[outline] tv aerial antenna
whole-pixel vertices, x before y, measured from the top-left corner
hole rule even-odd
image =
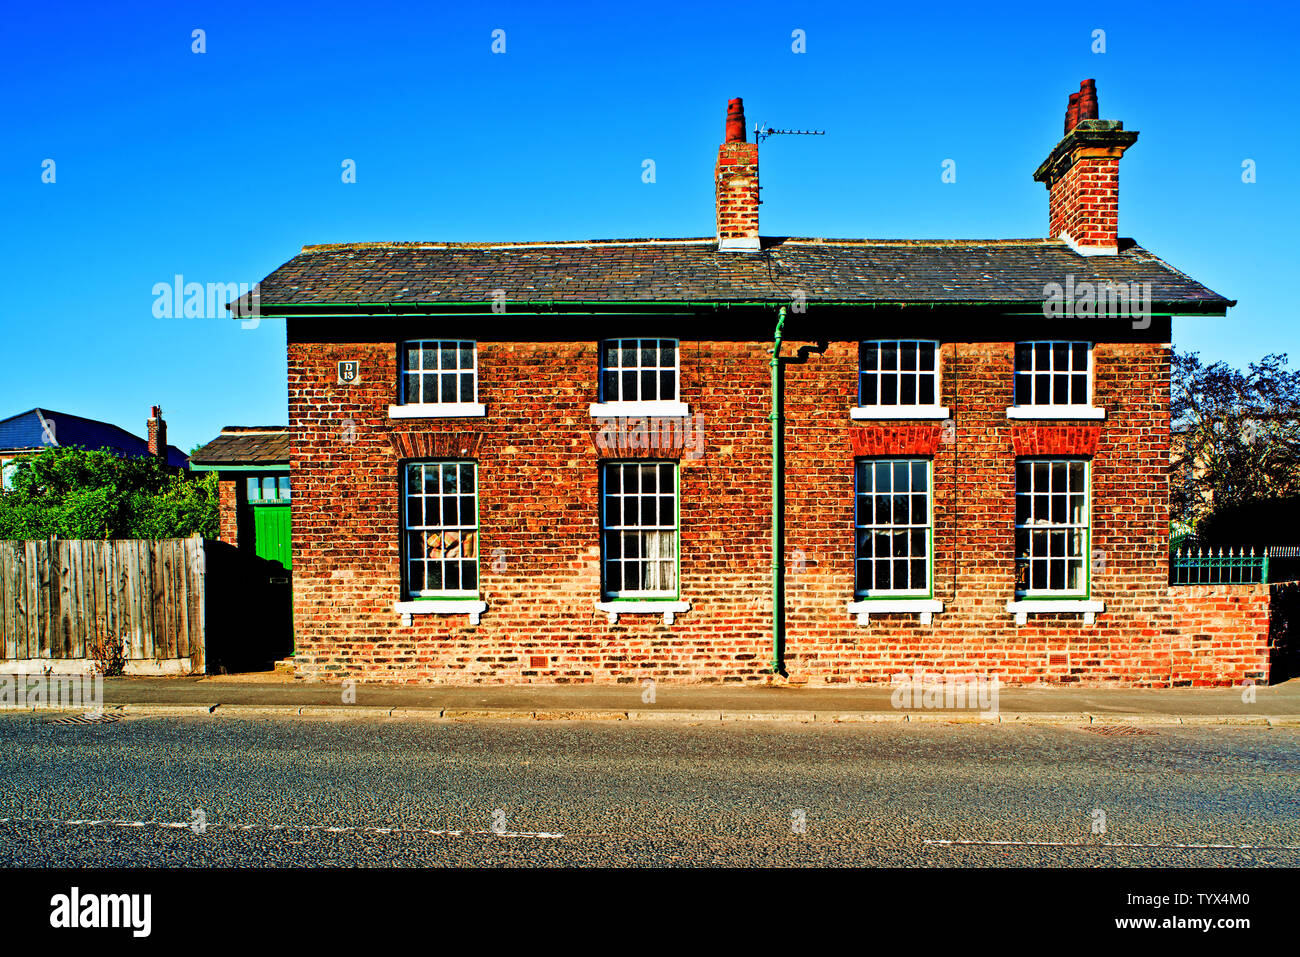
[[[764,128],[763,124],[756,123],[753,130],[756,144],[760,144],[767,138],[774,135],[825,135],[825,130],[819,130],[776,129],[771,127]]]

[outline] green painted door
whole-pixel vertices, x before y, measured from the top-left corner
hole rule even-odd
[[[256,556],[279,562],[287,571],[291,566],[291,508],[286,504],[252,506],[255,542],[254,548]]]

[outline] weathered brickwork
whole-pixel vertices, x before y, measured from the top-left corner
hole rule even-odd
[[[759,203],[758,144],[739,142],[723,144],[720,148],[715,173],[717,233],[720,239],[751,239],[756,241],[759,235],[758,216]]]
[[[1056,237],[1065,235],[1081,247],[1114,247],[1118,241],[1119,157],[1080,155],[1049,192],[1049,235]]]
[[[1270,668],[1269,636],[1271,603],[1270,585],[1251,585],[1171,586],[1169,610],[1157,620],[1162,634],[1169,643],[1171,683],[1176,686],[1210,686],[1239,683],[1246,679],[1262,682],[1268,680]]]
[[[583,682],[763,682],[771,656],[769,342],[681,341],[681,399],[702,416],[703,455],[659,454],[680,464],[681,596],[692,605],[667,626],[659,615],[623,614],[614,625],[593,604],[600,598],[598,476],[600,454],[589,406],[597,397],[596,341],[478,342],[479,396],[488,413],[480,418],[389,419],[396,383],[397,338],[436,334],[425,324],[376,343],[321,341],[310,320],[288,320],[289,418],[292,440],[296,662],[300,677],[446,683]],[[1094,404],[1107,410],[1100,423],[1011,421],[1013,342],[943,342],[940,401],[951,409],[952,422],[854,422],[857,379],[856,342],[795,343],[784,350],[807,358],[784,366],[786,666],[791,680],[820,684],[881,683],[900,671],[999,674],[1004,681],[1135,685],[1222,684],[1267,674],[1268,596],[1249,585],[1170,589],[1167,570],[1168,346],[1158,342],[1099,343],[1095,349]],[[846,608],[853,595],[854,457],[905,454],[933,459],[934,594],[945,606],[926,626],[917,614],[874,614],[861,626]],[[1019,627],[1005,605],[1014,594],[1014,466],[1017,454],[1080,454],[1091,458],[1092,596],[1106,603],[1091,625],[1078,614],[1032,615]],[[471,458],[479,463],[480,593],[488,607],[475,627],[466,615],[415,615],[406,627],[393,606],[401,597],[399,468],[404,459]],[[359,381],[337,384],[340,360],[360,360]]]
[[[218,482],[219,532],[220,540],[238,546],[238,534],[240,503],[240,488],[238,479],[223,476]]]

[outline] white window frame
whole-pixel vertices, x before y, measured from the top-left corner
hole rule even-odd
[[[1095,342],[1084,340],[1045,340],[1021,340],[1013,343],[1012,370],[1012,405],[1006,408],[1007,417],[1013,419],[1104,419],[1106,410],[1094,406],[1094,354]],[[1073,356],[1073,346],[1080,345],[1085,346],[1086,364],[1086,397],[1082,403],[1056,403],[1050,400],[1046,402],[1036,401],[1034,376],[1044,374],[1049,375],[1049,392],[1051,388],[1050,377],[1057,374],[1054,368],[1043,371],[1035,369],[1037,346],[1048,346],[1049,363],[1054,352],[1053,346],[1066,345]],[[1031,403],[1019,404],[1016,398],[1016,378],[1022,374],[1028,374],[1030,378]],[[1029,346],[1031,365],[1028,373],[1021,373],[1016,367],[1016,351],[1023,346]],[[1072,369],[1066,373],[1070,377],[1078,373]]]
[[[589,411],[593,417],[620,417],[637,416],[672,417],[689,415],[689,407],[681,399],[681,343],[679,339],[663,336],[627,336],[599,340],[597,344],[597,402],[591,404]],[[635,367],[638,373],[644,368],[652,368],[658,373],[668,370],[667,366],[641,367],[639,357],[641,342],[654,341],[658,352],[663,347],[658,343],[671,342],[674,348],[673,383],[674,399],[626,399],[621,394],[615,399],[606,394],[605,379],[608,368],[605,362],[605,350],[612,344],[620,353],[624,343],[637,343],[638,363]],[[620,374],[624,369],[620,364],[617,368]]]
[[[1015,492],[1017,517],[1014,524],[1013,555],[1018,566],[1020,559],[1017,539],[1022,531],[1030,532],[1030,559],[1024,589],[1017,582],[1015,599],[1017,603],[1032,602],[1048,603],[1058,600],[1086,600],[1090,598],[1091,582],[1091,462],[1085,458],[1065,456],[1020,458],[1015,461]],[[1082,530],[1083,538],[1079,559],[1082,587],[1074,589],[1054,589],[1050,587],[1051,563],[1054,559],[1050,552],[1051,532]],[[1081,465],[1083,470],[1083,522],[1069,522],[1070,498],[1073,494],[1069,489],[1068,468],[1065,496],[1066,521],[1062,524],[1050,520],[1051,497],[1061,493],[1051,492],[1050,485],[1053,468],[1061,465]],[[1039,465],[1048,465],[1048,494],[1049,512],[1048,521],[1042,524],[1032,524],[1033,467]],[[1037,590],[1032,584],[1034,559],[1032,533],[1036,531],[1049,533],[1048,575],[1049,587]],[[1022,465],[1030,468],[1030,488],[1024,493],[1030,496],[1031,511],[1029,524],[1022,524],[1018,519],[1019,501],[1021,497],[1020,476]]]
[[[858,341],[858,351],[856,389],[856,404],[850,411],[851,418],[855,420],[912,419],[949,419],[950,415],[947,407],[940,405],[942,393],[942,344],[940,340],[930,339],[866,339]],[[862,364],[862,348],[868,344],[875,344],[877,348],[877,363],[874,372],[878,383],[883,375],[894,375],[901,386],[902,375],[916,374],[919,394],[919,385],[921,374],[932,374],[934,379],[934,402],[927,404],[867,404],[863,402],[863,378],[867,373]],[[902,345],[906,343],[933,345],[934,349],[934,368],[932,373],[924,373],[918,369],[915,373],[898,369],[889,372],[880,369],[881,347],[887,343],[892,344],[901,352]]]
[[[486,412],[485,404],[479,402],[478,341],[470,339],[412,339],[399,342],[397,359],[398,373],[397,391],[398,403],[389,406],[389,418],[466,417],[484,416]],[[472,367],[466,371],[458,365],[455,372],[457,392],[459,397],[460,377],[468,370],[472,374],[473,392],[472,401],[436,402],[410,402],[407,393],[407,375],[413,372],[419,375],[431,373],[441,374],[441,367],[431,370],[423,369],[423,356],[427,346],[432,345],[434,351],[439,353],[446,344],[454,344],[458,356],[461,349],[468,344],[472,358]],[[421,368],[412,371],[407,364],[408,351],[412,347],[418,348],[421,358]]]
[[[399,602],[397,610],[405,614],[470,610],[455,607],[479,598],[481,585],[481,529],[479,517],[479,490],[478,463],[460,459],[431,459],[404,462],[401,467],[401,588],[408,601]],[[465,531],[470,529],[473,533],[475,544],[474,562],[475,574],[475,585],[474,589],[424,588],[417,590],[411,587],[410,576],[411,557],[409,534],[441,529],[444,535],[449,531]],[[443,525],[441,509],[438,524],[411,525],[409,513],[409,475],[412,468],[421,467],[421,487],[423,491],[423,469],[438,466],[440,475],[443,467],[454,466],[458,469],[457,480],[459,485],[459,469],[468,465],[474,478],[474,523],[470,525],[460,522],[454,525]],[[458,499],[465,497],[458,487],[454,497]],[[444,497],[440,494],[431,497],[440,503]],[[431,499],[421,491],[420,497],[427,502]],[[430,600],[435,602],[427,608],[420,607]],[[417,606],[408,609],[402,605]],[[452,607],[439,608],[439,604]],[[463,559],[455,559],[463,565]]]
[[[680,573],[681,544],[680,525],[680,469],[678,463],[654,459],[640,460],[602,461],[599,466],[600,585],[601,595],[596,607],[612,613],[658,611],[662,608],[652,607],[661,602],[679,603],[681,586]],[[608,470],[612,468],[626,469],[645,466],[668,467],[673,483],[671,500],[673,512],[671,525],[673,548],[672,558],[674,587],[670,589],[629,589],[622,587],[617,591],[608,589],[606,570],[611,560],[605,538],[611,532],[669,531],[669,527],[662,524],[651,526],[624,524],[610,525],[606,511],[610,496],[608,489]],[[620,490],[616,497],[622,499],[627,498],[625,485],[620,482]],[[663,492],[657,488],[654,494],[660,499],[664,497]],[[627,564],[621,555],[616,560],[621,566]],[[644,561],[646,557],[642,556],[637,560]],[[675,610],[662,607],[664,611]],[[642,490],[636,494],[639,499]]]

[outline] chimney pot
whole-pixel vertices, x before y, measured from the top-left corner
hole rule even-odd
[[[725,142],[730,143],[738,142],[742,143],[747,141],[746,124],[742,98],[734,98],[729,101],[725,129]]]
[[[1078,97],[1078,120],[1099,119],[1099,111],[1095,80],[1087,79],[1081,82]]]
[[[1079,117],[1079,111],[1078,104],[1080,93],[1073,93],[1069,95],[1064,127],[1064,133],[1067,134],[1076,128]]]

